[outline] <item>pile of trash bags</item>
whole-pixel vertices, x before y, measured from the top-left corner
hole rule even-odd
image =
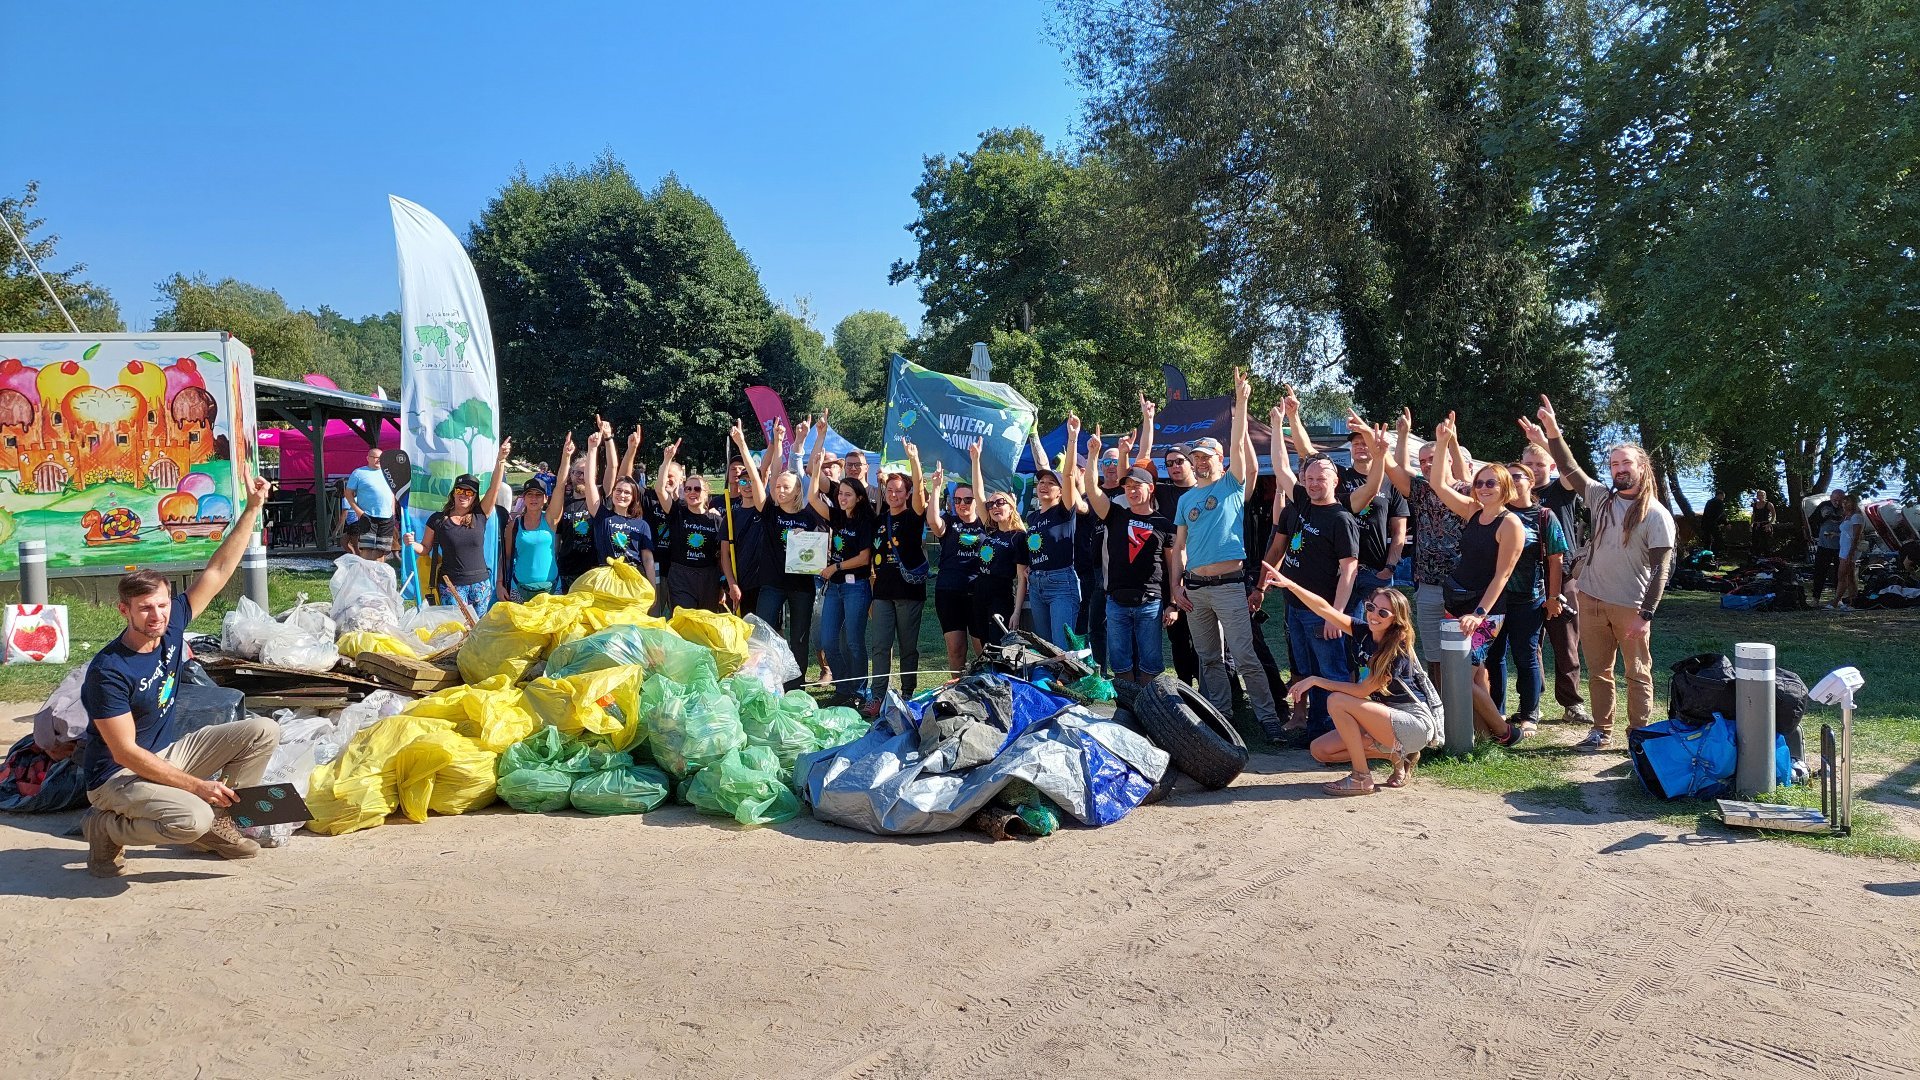
[[[860,737],[869,726],[851,709],[820,709],[805,692],[782,693],[783,685],[800,674],[784,639],[758,619],[683,609],[667,620],[650,615],[654,589],[637,568],[616,560],[583,575],[566,594],[495,604],[462,641],[456,658],[465,683],[407,703],[349,734],[334,754],[315,752],[305,792],[316,832],[338,834],[379,825],[396,810],[419,822],[429,813],[458,814],[499,800],[523,812],[645,813],[672,798],[749,825],[787,820],[803,812],[791,782],[798,757]],[[347,650],[388,650],[434,641],[441,620],[403,611],[386,621],[369,615],[385,605],[385,581],[343,561],[335,579],[353,593],[338,609],[357,613],[357,626],[340,639]],[[310,728],[294,717],[294,734],[307,737]],[[286,754],[291,768],[299,768],[301,749]],[[339,739],[342,726],[313,736]]]

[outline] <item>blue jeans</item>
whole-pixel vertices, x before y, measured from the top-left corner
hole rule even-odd
[[[863,696],[869,692],[869,669],[867,643],[867,626],[872,593],[870,579],[852,581],[834,580],[825,587],[821,615],[821,640],[836,681],[837,694]]]
[[[1523,719],[1537,717],[1543,686],[1543,669],[1540,645],[1545,619],[1545,605],[1532,606],[1509,600],[1504,623],[1489,649],[1487,663],[1490,691],[1496,706],[1505,714],[1505,668],[1508,655],[1514,660],[1519,710],[1512,715]]]
[[[1138,673],[1154,677],[1164,669],[1162,606],[1161,600],[1151,600],[1137,607],[1122,606],[1109,597],[1106,603],[1108,652],[1112,671],[1117,674]]]
[[[1290,600],[1286,617],[1287,636],[1295,667],[1295,677],[1317,676],[1336,682],[1352,681],[1348,660],[1345,635],[1331,639],[1321,637],[1325,621],[1304,606]],[[1315,688],[1307,693],[1308,710],[1307,733],[1312,738],[1333,730],[1327,705],[1328,691]]]
[[[1069,648],[1065,632],[1075,626],[1080,606],[1080,581],[1076,571],[1070,568],[1044,571],[1029,575],[1028,596],[1032,610],[1032,620],[1035,631],[1051,643],[1063,649]]]

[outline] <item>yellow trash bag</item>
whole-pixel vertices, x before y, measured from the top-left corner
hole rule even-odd
[[[568,595],[592,595],[596,607],[607,609],[637,607],[644,611],[653,607],[656,590],[639,567],[620,558],[613,558],[604,565],[585,572],[568,589]]]
[[[336,646],[340,654],[350,659],[366,652],[412,657],[416,657],[420,654],[415,647],[404,639],[390,635],[371,631],[354,631],[341,635]]]
[[[683,639],[708,647],[713,653],[721,678],[726,678],[740,669],[747,660],[751,626],[743,619],[728,613],[691,608],[678,608],[669,621],[670,628]]]
[[[410,715],[434,717],[450,721],[458,734],[475,742],[479,749],[498,753],[534,732],[542,724],[527,707],[524,692],[506,675],[498,675],[475,684],[452,687],[412,703],[405,712]]]
[[[523,604],[508,601],[495,604],[474,628],[457,656],[461,675],[468,683],[477,683],[496,675],[507,674],[514,683],[522,680],[528,667],[543,657],[593,602],[591,596],[542,594]]]
[[[646,607],[635,605],[630,607],[614,608],[593,607],[584,612],[571,631],[562,639],[562,643],[584,637],[616,625],[631,625],[665,630],[668,626],[667,620],[651,615]]]
[[[429,810],[442,814],[457,814],[487,805],[495,800],[495,772],[498,755],[477,746],[473,741],[451,731],[431,731],[422,734],[396,752],[385,770],[397,790],[400,811],[413,822],[425,822]]]
[[[583,673],[560,679],[538,678],[526,685],[524,694],[528,710],[541,721],[560,730],[564,734],[599,749],[624,752],[641,741],[646,733],[639,698],[644,671],[639,665],[622,665]]]
[[[381,825],[394,808],[385,791],[385,777],[380,773],[341,778],[338,771],[341,763],[337,761],[315,768],[311,775],[306,803],[313,818],[306,824],[310,830],[325,835],[337,835]]]

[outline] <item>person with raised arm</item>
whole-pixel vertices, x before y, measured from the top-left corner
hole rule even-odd
[[[762,519],[760,509],[748,499],[757,480],[764,491],[765,479],[746,442],[742,424],[736,421],[729,433],[730,449],[726,495],[710,497],[709,501],[725,514],[725,533],[731,545],[731,560],[723,566],[736,614],[744,616],[757,609],[758,595],[769,573],[764,544],[761,538]]]
[[[1520,417],[1519,424],[1529,440],[1546,444],[1560,470],[1560,483],[1581,496],[1592,519],[1592,534],[1579,575],[1581,645],[1588,671],[1588,687],[1594,726],[1578,747],[1593,752],[1610,746],[1615,702],[1614,670],[1616,659],[1622,660],[1628,685],[1627,704],[1629,727],[1638,728],[1649,722],[1653,707],[1653,674],[1650,632],[1665,586],[1676,537],[1671,513],[1655,494],[1650,463],[1644,450],[1635,444],[1617,444],[1607,452],[1609,483],[1601,483],[1584,470],[1565,441],[1550,399],[1542,395],[1537,424]]]
[[[986,531],[979,548],[980,572],[974,579],[971,634],[979,642],[990,645],[999,643],[1007,631],[1016,630],[1028,583],[1029,568],[1028,531],[1010,490],[989,490],[983,485],[981,460],[982,442],[976,437],[969,446],[973,489],[984,493]],[[1002,630],[996,616],[1006,627]]]
[[[1236,367],[1230,436],[1230,461],[1222,462],[1222,445],[1211,437],[1195,441],[1187,449],[1198,482],[1180,494],[1177,505],[1175,538],[1169,554],[1173,604],[1186,612],[1199,660],[1202,690],[1221,715],[1232,715],[1232,692],[1227,663],[1229,652],[1237,661],[1255,717],[1272,740],[1283,737],[1274,693],[1258,657],[1246,583],[1245,493],[1258,479],[1258,461],[1249,431],[1248,414],[1251,386],[1244,373]]]
[[[838,678],[834,704],[858,707],[870,698],[870,676],[867,631],[872,595],[873,540],[877,518],[864,483],[847,477],[831,483],[820,476],[822,461],[818,448],[827,427],[824,415],[816,427],[816,451],[812,466],[811,508],[826,522],[832,535],[828,560],[818,574],[826,583],[822,599],[820,632],[831,669]]]
[[[869,630],[869,646],[874,692],[866,711],[876,716],[889,687],[896,649],[901,663],[900,687],[904,698],[915,694],[920,663],[919,642],[927,593],[928,564],[925,547],[927,501],[924,489],[925,480],[917,448],[911,441],[901,439],[911,470],[906,474],[891,472],[883,478],[883,500],[873,536],[874,562],[872,615]]]
[[[655,494],[667,508],[663,527],[668,539],[659,547],[666,565],[662,574],[667,611],[683,607],[719,611],[726,610],[726,601],[738,602],[738,586],[728,581],[723,590],[722,567],[732,564],[732,554],[721,512],[711,507],[704,477],[697,473],[684,474],[676,458],[683,442],[678,440],[666,447]],[[683,475],[677,497],[668,485],[670,477]]]
[[[1352,410],[1348,410],[1350,466],[1338,468],[1337,498],[1355,515],[1360,527],[1360,554],[1354,594],[1356,602],[1376,588],[1391,585],[1406,544],[1410,509],[1406,498],[1396,488],[1374,478],[1371,466],[1373,439],[1369,437],[1371,427]],[[1289,389],[1284,400],[1289,410],[1292,441],[1303,461],[1318,452],[1304,423],[1299,420],[1299,402]]]
[[[589,434],[586,453],[576,455],[572,432],[568,433],[564,442],[561,462],[563,471],[562,491],[555,493],[561,506],[555,529],[558,579],[556,591],[565,592],[577,577],[600,564],[594,541],[592,520],[600,505],[601,495],[597,474],[597,460],[601,436],[597,430]]]
[[[82,818],[81,831],[88,844],[87,871],[98,878],[124,875],[126,845],[184,844],[231,860],[256,856],[260,845],[243,835],[225,810],[235,804],[235,790],[259,785],[279,738],[279,724],[258,715],[181,735],[175,721],[175,699],[181,669],[188,657],[185,637],[189,623],[212,603],[225,587],[256,535],[255,526],[272,485],[256,476],[246,484],[244,507],[205,568],[178,599],[170,591],[165,577],[152,570],[137,570],[123,576],[118,585],[118,608],[125,628],[90,660],[79,697],[89,723],[78,747],[90,810]]]
[[[1068,415],[1068,449],[1057,472],[1041,463],[1035,472],[1034,495],[1036,510],[1028,525],[1029,580],[1033,627],[1044,639],[1063,649],[1071,648],[1067,634],[1075,626],[1081,603],[1080,578],[1077,566],[1079,522],[1088,512],[1087,502],[1079,492],[1078,448],[1080,428],[1078,415]]]
[[[1533,495],[1555,517],[1567,554],[1561,561],[1561,577],[1558,588],[1549,591],[1543,652],[1552,653],[1554,670],[1554,699],[1563,709],[1562,721],[1592,727],[1592,720],[1582,692],[1581,663],[1578,639],[1578,609],[1571,553],[1583,548],[1582,520],[1577,512],[1578,496],[1561,484],[1549,450],[1543,444],[1529,441],[1522,452],[1521,461],[1534,476]]]
[[[1507,617],[1490,646],[1488,668],[1490,689],[1496,707],[1504,709],[1506,660],[1514,663],[1518,722],[1525,737],[1535,735],[1540,718],[1540,701],[1543,689],[1541,634],[1549,615],[1560,612],[1564,557],[1569,549],[1557,517],[1536,495],[1535,470],[1523,459],[1507,465],[1516,495],[1508,507],[1524,529],[1522,552],[1506,587]]]
[[[433,583],[450,582],[454,591],[478,617],[483,617],[495,601],[494,576],[486,561],[486,528],[496,506],[512,439],[501,440],[484,497],[478,477],[466,473],[456,478],[442,510],[428,517],[422,539],[416,543],[411,533],[402,538],[406,547],[416,554],[429,553]],[[442,597],[442,603],[453,603],[453,597]]]
[[[1358,569],[1359,527],[1356,518],[1338,497],[1338,469],[1326,454],[1316,453],[1302,462],[1299,487],[1283,502],[1273,537],[1263,561],[1282,566],[1289,578],[1298,581],[1340,610],[1348,610]],[[1348,660],[1340,629],[1303,604],[1290,598],[1286,612],[1287,635],[1295,679],[1316,675],[1327,681],[1342,682],[1348,679]],[[1304,725],[1309,738],[1333,730],[1325,691],[1315,688],[1304,698],[1309,706],[1304,720],[1296,710],[1294,728]]]
[[[1162,604],[1168,593],[1166,549],[1173,541],[1174,523],[1156,509],[1153,471],[1135,464],[1123,476],[1123,499],[1111,497],[1097,486],[1086,493],[1091,511],[1104,522],[1106,536],[1108,656],[1116,681],[1151,682],[1164,668],[1163,627],[1172,621],[1173,609]],[[1090,456],[1098,458],[1101,443],[1096,435],[1090,445]]]
[[[1388,461],[1388,475],[1396,491],[1408,501],[1414,526],[1414,605],[1420,652],[1432,676],[1437,677],[1440,660],[1440,625],[1445,616],[1445,585],[1457,561],[1463,519],[1452,512],[1433,489],[1427,478],[1433,473],[1436,444],[1426,441],[1414,456],[1409,454],[1412,422],[1410,410],[1403,408],[1397,427],[1397,451]],[[1455,471],[1457,493],[1467,494],[1466,485]],[[1417,471],[1409,468],[1409,463],[1417,463]]]
[[[977,489],[965,482],[957,484],[949,496],[950,510],[942,513],[938,497],[927,502],[927,525],[940,544],[939,564],[934,586],[936,615],[945,641],[949,670],[956,673],[965,670],[972,627],[971,615],[973,580],[980,572],[979,552],[985,536],[985,526],[978,516]],[[945,491],[944,465],[937,466],[933,484],[936,495]],[[972,640],[973,651],[978,652],[982,642]]]
[[[1494,462],[1480,466],[1469,486],[1471,497],[1454,489],[1452,472],[1457,434],[1451,414],[1436,430],[1435,474],[1428,477],[1429,485],[1450,511],[1463,519],[1459,557],[1445,587],[1445,615],[1459,622],[1461,632],[1469,639],[1469,659],[1473,666],[1475,726],[1503,746],[1512,746],[1524,736],[1520,724],[1509,724],[1492,697],[1487,662],[1492,643],[1506,619],[1506,587],[1524,546],[1524,530],[1518,518],[1506,507],[1515,500],[1513,482],[1506,466]]]
[[[784,423],[776,419],[769,448],[767,468],[774,469],[771,493],[763,481],[750,487],[749,498],[762,515],[762,536],[770,571],[760,590],[755,613],[786,639],[801,676],[786,683],[785,690],[800,689],[805,683],[804,674],[810,660],[811,635],[817,591],[817,579],[813,573],[787,571],[787,554],[790,538],[794,533],[828,532],[825,522],[812,510],[803,494],[804,484],[799,474],[787,468]]]
[[[507,599],[524,603],[538,593],[558,591],[560,575],[556,555],[557,541],[563,509],[563,499],[549,496],[547,488],[536,476],[528,480],[521,488],[522,505],[505,534],[500,576],[506,587]],[[563,462],[571,455],[571,438],[570,434],[563,448]]]
[[[1316,760],[1328,764],[1349,764],[1350,776],[1323,786],[1322,791],[1333,796],[1367,795],[1381,786],[1399,788],[1409,783],[1423,750],[1440,742],[1443,732],[1441,698],[1417,657],[1412,613],[1405,595],[1392,587],[1377,587],[1362,598],[1358,619],[1337,608],[1318,593],[1288,578],[1270,563],[1264,567],[1265,584],[1284,588],[1297,600],[1346,635],[1355,681],[1338,681],[1320,675],[1296,680],[1289,693],[1297,700],[1314,691],[1327,693],[1333,730],[1316,738],[1309,748]],[[1391,761],[1391,774],[1385,782],[1376,782],[1369,764],[1374,757]]]

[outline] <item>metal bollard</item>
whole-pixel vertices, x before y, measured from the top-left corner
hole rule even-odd
[[[1733,663],[1736,680],[1735,720],[1738,749],[1735,778],[1736,793],[1743,799],[1763,795],[1775,788],[1776,674],[1775,646],[1767,643],[1740,643],[1735,645]]]
[[[45,540],[23,540],[18,547],[20,598],[21,604],[42,605],[49,603],[49,591],[47,575],[47,553]]]
[[[1441,654],[1440,689],[1444,713],[1445,752],[1450,755],[1467,755],[1474,747],[1473,683],[1472,668],[1469,661],[1470,639],[1463,633],[1457,619],[1442,620],[1440,642]]]
[[[241,562],[244,594],[263,609],[270,611],[266,548],[256,541],[244,551]]]

